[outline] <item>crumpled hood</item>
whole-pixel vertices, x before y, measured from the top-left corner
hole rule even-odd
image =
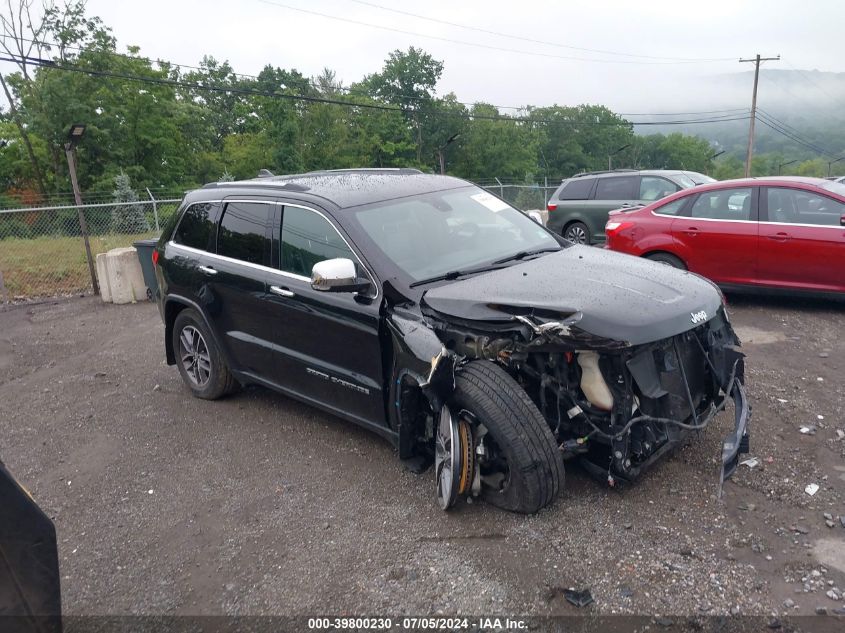
[[[592,335],[637,345],[670,337],[693,328],[715,316],[721,304],[720,294],[710,282],[694,274],[647,260],[594,247],[574,246],[529,261],[432,288],[424,294],[422,304],[443,315],[467,320],[490,321],[512,321],[515,314],[526,314],[529,309],[542,320],[563,320],[580,312],[580,320],[574,326]]]

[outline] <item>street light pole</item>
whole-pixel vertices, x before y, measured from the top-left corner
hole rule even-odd
[[[799,161],[796,160],[798,159],[787,162],[778,164],[777,173],[778,176],[781,175],[781,171],[782,167],[790,165],[795,163]]]
[[[90,275],[93,293],[99,296],[99,288],[96,276],[94,261],[91,250],[86,219],[82,207],[82,201],[77,179],[75,155],[75,149],[77,142],[83,137],[85,130],[85,125],[73,125],[70,130],[67,141],[64,146],[66,154],[74,197],[77,207],[78,217],[85,248],[87,261]]]
[[[442,146],[438,148],[437,152],[439,161],[440,171],[440,175],[445,175],[445,154],[446,150],[450,144],[456,140],[460,135],[460,133],[456,133],[448,138],[446,142]]]
[[[612,153],[608,155],[608,171],[612,171],[612,157],[626,149],[631,145],[627,144],[617,149],[617,150]]]

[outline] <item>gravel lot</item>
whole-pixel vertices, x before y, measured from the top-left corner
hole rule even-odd
[[[563,589],[589,587],[596,603],[586,609],[602,614],[808,614],[845,608],[845,548],[845,394],[842,383],[845,353],[845,304],[731,297],[731,316],[746,349],[749,396],[754,407],[751,445],[758,467],[742,466],[717,500],[719,444],[733,422],[730,408],[705,432],[635,485],[620,491],[606,489],[569,464],[565,492],[552,507],[530,517],[510,515],[483,504],[462,504],[447,514],[437,508],[431,471],[419,477],[404,470],[388,443],[363,430],[267,390],[252,388],[221,402],[192,399],[175,369],[164,364],[163,331],[155,305],[110,306],[91,298],[11,308],[0,313],[0,456],[57,524],[65,612],[72,614],[360,614],[509,613],[532,615],[583,613],[564,600]],[[804,492],[811,482],[821,486],[813,497]]]

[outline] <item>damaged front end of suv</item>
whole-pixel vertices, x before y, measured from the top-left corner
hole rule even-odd
[[[615,259],[612,255],[594,251],[576,256],[574,248],[558,253],[521,266],[433,289],[419,303],[425,326],[435,333],[443,348],[434,360],[426,386],[436,402],[448,403],[455,376],[480,361],[497,365],[513,378],[542,414],[563,459],[577,459],[591,474],[613,486],[633,480],[681,443],[691,432],[704,429],[732,401],[735,414],[734,429],[722,444],[720,484],[735,471],[740,454],[748,451],[748,421],[751,413],[744,389],[744,360],[719,292],[705,279],[633,259],[612,288],[590,271],[597,260]],[[458,458],[450,475],[457,491],[446,500],[439,494],[445,508],[462,493],[477,494],[494,469],[484,467],[483,426],[480,451],[477,436],[445,438],[458,446]],[[566,305],[566,292],[543,292],[544,284],[556,289],[563,275],[572,278],[573,269],[581,284],[594,284],[593,292],[575,289],[576,298]],[[468,432],[477,434],[478,424],[469,416]],[[461,461],[461,454],[471,454],[472,464]],[[556,263],[568,272],[550,273]],[[455,476],[466,482],[462,487],[454,483]]]

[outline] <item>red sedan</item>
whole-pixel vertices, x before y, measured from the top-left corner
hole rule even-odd
[[[634,210],[621,209],[611,212],[605,228],[607,239],[606,248],[648,258],[701,274],[727,289],[767,288],[817,293],[845,293],[845,184],[816,178],[772,177],[723,181],[687,189]]]

